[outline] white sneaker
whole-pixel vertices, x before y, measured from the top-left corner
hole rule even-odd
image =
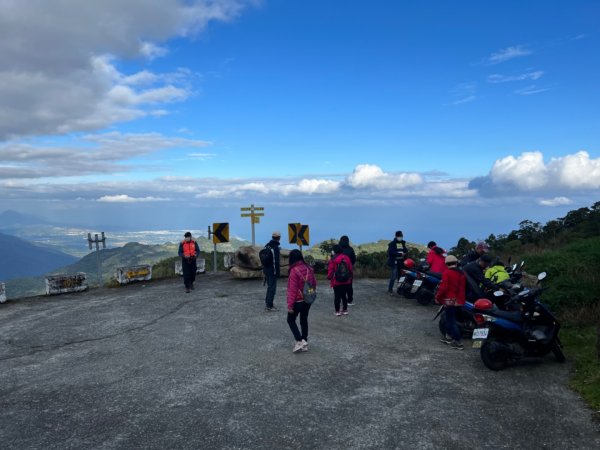
[[[308,345],[307,341],[303,340],[301,341],[302,347],[302,351],[304,352],[308,351]]]
[[[296,353],[302,351],[303,347],[302,341],[297,341],[293,349],[293,353]]]

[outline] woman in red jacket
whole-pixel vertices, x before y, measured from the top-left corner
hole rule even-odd
[[[316,288],[316,281],[313,270],[304,260],[300,250],[295,249],[290,252],[289,259],[289,271],[287,291],[287,305],[288,309],[287,322],[294,336],[296,343],[293,349],[294,353],[301,351],[308,351],[308,346],[307,342],[308,334],[308,316],[311,305],[303,301],[303,290],[305,281],[308,281],[312,288]],[[301,333],[296,323],[296,318],[300,314],[300,319]]]
[[[328,278],[331,282],[334,292],[335,316],[348,315],[348,295],[350,287],[352,284],[352,263],[349,257],[344,254],[340,245],[334,245],[332,258],[330,259],[328,267]],[[340,312],[340,302],[343,308]]]
[[[453,349],[461,349],[465,348],[461,342],[461,334],[456,322],[456,311],[464,305],[465,301],[466,278],[462,271],[458,268],[458,261],[456,257],[452,255],[448,255],[444,260],[448,268],[443,275],[436,296],[436,302],[445,305],[446,319],[446,336],[440,340],[446,344],[450,344]]]
[[[433,272],[443,274],[447,269],[445,262],[445,250],[437,245],[435,241],[430,241],[427,246],[430,250],[426,258],[426,260],[430,267],[430,271]]]

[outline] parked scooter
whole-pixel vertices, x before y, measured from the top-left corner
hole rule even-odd
[[[413,287],[416,287],[416,298],[419,304],[426,306],[433,303],[437,289],[441,281],[442,274],[434,272],[427,271],[418,273],[418,279],[413,283]]]
[[[404,261],[403,266],[399,271],[399,276],[397,288],[397,293],[407,298],[411,299],[415,297],[416,289],[414,294],[413,291],[413,284],[418,277],[417,271],[414,269],[415,264],[413,260],[409,258]]]
[[[501,283],[502,289],[494,293],[494,303],[497,308],[504,311],[514,311],[520,309],[520,305],[515,296],[524,288],[519,284],[513,284],[506,281]],[[463,337],[471,337],[475,329],[479,327],[474,317],[474,304],[469,302],[465,302],[461,309],[457,311],[456,318],[456,322]],[[435,320],[439,317],[438,327],[442,336],[446,336],[446,321],[445,306],[441,305],[436,315],[433,320]]]
[[[564,362],[565,358],[559,336],[560,324],[556,318],[540,301],[540,295],[544,288],[524,289],[515,296],[521,307],[521,311],[502,311],[490,301],[485,299],[478,300],[474,305],[474,318],[480,328],[475,329],[473,333],[474,346],[482,340],[481,351],[481,358],[486,367],[495,371],[500,370],[525,357],[543,357],[552,351],[558,362]],[[546,276],[546,272],[538,274],[538,285]]]

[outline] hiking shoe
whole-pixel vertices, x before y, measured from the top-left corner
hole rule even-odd
[[[354,302],[348,302],[347,305],[349,306],[353,306],[354,304]]]
[[[297,341],[293,349],[293,353],[296,353],[302,351],[303,348],[302,341]]]
[[[388,295],[393,297],[394,296],[394,292],[392,291],[388,291]]]
[[[265,307],[265,312],[275,312],[276,310],[276,308],[274,307]]]
[[[190,289],[188,288],[186,288],[185,292],[188,293],[190,293]]]
[[[304,352],[308,351],[308,344],[306,340],[302,340],[301,342],[302,346],[302,350],[300,350]]]
[[[191,290],[194,290],[195,288],[193,282],[191,285]]]
[[[346,310],[343,310],[342,313],[342,315],[347,315],[350,313]]]
[[[336,311],[335,314],[337,316],[341,316],[341,312],[340,311]]]
[[[464,349],[464,345],[461,342],[453,341],[451,345],[451,348],[454,349],[462,350]]]
[[[441,342],[448,345],[449,344],[450,344],[454,341],[450,338],[444,337],[440,339],[440,343]]]

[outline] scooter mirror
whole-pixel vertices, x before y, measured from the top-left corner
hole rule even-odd
[[[525,265],[525,261],[523,260],[520,265],[520,269],[523,269],[524,265]]]
[[[502,297],[504,295],[503,291],[499,290],[498,290],[493,293],[493,295],[496,297]]]
[[[517,263],[516,263],[512,266],[512,270],[513,272],[516,271],[517,267]]]
[[[546,272],[540,272],[542,273],[538,274],[538,281],[541,281],[546,278],[547,274]]]

